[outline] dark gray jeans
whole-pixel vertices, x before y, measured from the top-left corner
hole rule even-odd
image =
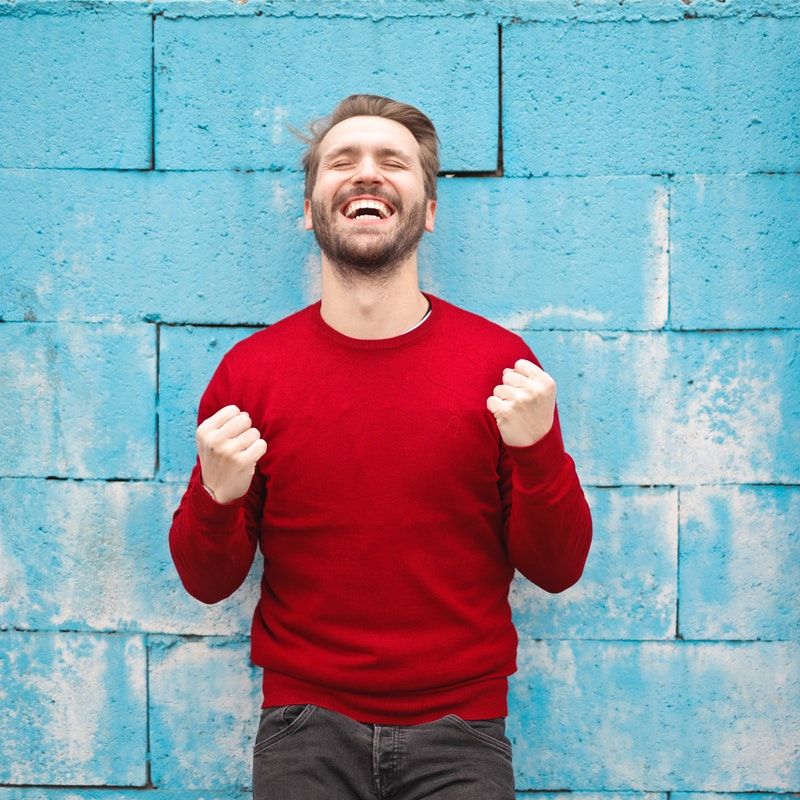
[[[253,782],[254,800],[452,800],[515,800],[511,746],[505,735],[505,719],[465,721],[453,714],[430,723],[408,726],[363,724],[335,712],[312,705],[294,705],[263,709],[254,751]]]

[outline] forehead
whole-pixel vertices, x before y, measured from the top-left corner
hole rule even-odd
[[[381,150],[395,150],[403,152],[414,158],[418,155],[419,145],[410,130],[396,121],[377,116],[354,116],[346,119],[332,127],[321,141],[319,150],[321,158],[325,158],[327,154],[344,149],[356,151]]]

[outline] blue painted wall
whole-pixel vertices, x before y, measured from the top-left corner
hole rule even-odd
[[[799,0],[417,1],[203,0],[93,2],[2,0],[0,15],[0,800],[244,798],[259,697],[258,676],[247,660],[247,634],[256,576],[227,603],[206,608],[184,595],[169,559],[165,534],[192,462],[195,406],[215,364],[232,342],[317,298],[318,255],[301,222],[300,146],[285,125],[302,126],[354,90],[389,94],[427,109],[443,135],[443,162],[437,230],[422,243],[424,287],[520,331],[558,382],[563,426],[595,513],[596,539],[583,583],[557,598],[515,583],[512,601],[521,636],[520,669],[513,682],[510,733],[516,743],[519,792],[556,800],[567,790],[594,799],[700,800],[760,791],[768,800],[800,791],[800,80]]]

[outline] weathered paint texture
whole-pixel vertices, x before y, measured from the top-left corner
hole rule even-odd
[[[71,3],[66,0],[8,0],[0,5],[0,711],[0,800],[211,800],[242,800],[249,795],[250,750],[257,721],[260,676],[247,660],[249,619],[258,587],[258,567],[235,597],[211,608],[195,602],[180,588],[165,542],[171,514],[193,464],[196,401],[222,354],[236,341],[317,298],[319,255],[302,222],[301,143],[291,134],[351,91],[384,92],[428,110],[443,137],[437,230],[422,241],[421,272],[425,288],[521,332],[558,383],[561,420],[595,515],[595,542],[582,583],[563,595],[550,596],[520,580],[511,589],[520,636],[519,672],[512,680],[510,734],[515,743],[519,798],[598,800],[733,800],[753,791],[770,800],[800,793],[800,215],[800,0],[597,0],[393,2],[286,0]]]

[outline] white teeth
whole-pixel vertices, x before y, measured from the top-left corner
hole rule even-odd
[[[392,215],[388,206],[379,200],[356,200],[350,203],[345,207],[344,212],[345,216],[351,219],[362,217],[366,218],[369,217],[373,218],[377,216],[382,219],[385,219]]]

